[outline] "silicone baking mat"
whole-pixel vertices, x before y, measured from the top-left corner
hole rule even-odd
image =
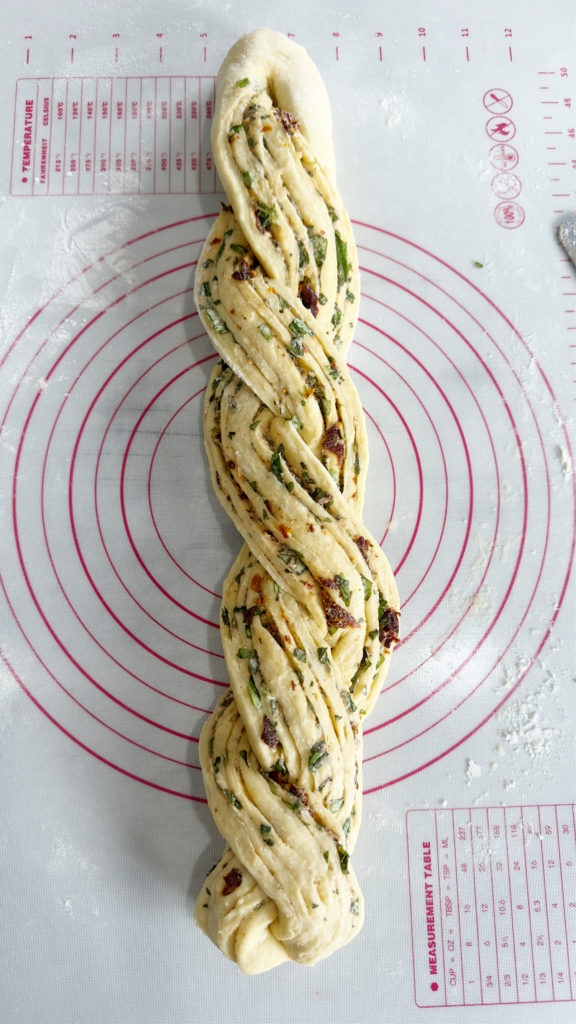
[[[5,3],[1,94],[6,140],[0,156],[2,238],[0,515],[2,883],[2,1023],[170,1024],[179,1020],[382,1021],[395,1016],[420,1023],[438,1012],[450,1021],[572,1021],[576,994],[576,838],[574,768],[574,476],[572,456],[576,353],[576,272],[556,240],[557,223],[576,206],[576,18],[572,3],[372,3],[313,5],[124,2],[82,5],[60,0],[47,11],[31,3]],[[192,922],[194,895],[222,847],[205,804],[196,745],[202,722],[227,681],[218,636],[219,592],[240,541],[212,494],[202,443],[202,395],[215,358],[191,299],[195,264],[222,197],[210,148],[215,76],[230,44],[259,24],[283,31],[308,48],[330,92],[340,187],[354,224],[362,272],[361,314],[348,362],[367,417],[371,457],[365,519],[389,555],[403,600],[402,634],[382,696],[365,728],[364,823],[354,859],[367,901],[367,923],[356,941],[312,970],[288,966],[248,979],[216,951]]]

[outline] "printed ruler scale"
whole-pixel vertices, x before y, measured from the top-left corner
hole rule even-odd
[[[420,1007],[434,1007],[566,1002],[576,999],[576,821],[574,804],[552,804],[548,805],[414,810],[407,813],[407,831],[415,1000]]]

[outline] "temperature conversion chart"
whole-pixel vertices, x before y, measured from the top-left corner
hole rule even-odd
[[[184,194],[213,193],[217,191],[217,179],[209,141],[209,128],[214,104],[214,78],[151,76],[137,78],[117,77],[22,79],[17,84],[14,119],[13,161],[11,191],[15,196],[124,194]]]
[[[407,818],[414,966],[415,999],[419,1006],[470,1006],[538,1002],[573,1001],[576,991],[576,829],[575,804],[528,807],[466,808],[435,811],[410,811]]]

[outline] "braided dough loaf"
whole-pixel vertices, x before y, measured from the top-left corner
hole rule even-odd
[[[231,684],[201,732],[200,755],[209,806],[228,847],[205,881],[196,904],[196,921],[224,953],[248,973],[259,973],[287,959],[311,965],[350,940],[361,929],[364,903],[350,861],[361,817],[362,724],[377,699],[398,632],[398,596],[388,561],[361,521],[368,448],[362,409],[344,360],[356,323],[359,289],[357,260],[350,223],[336,190],[329,104],[323,83],[305,51],[280,34],[262,28],[242,38],[230,51],[219,74],[212,141],[218,171],[228,198],[206,241],[196,274],[195,299],[202,321],[221,358],[208,384],[205,411],[205,440],[214,489],[245,541],[225,583],[221,613],[221,637]]]

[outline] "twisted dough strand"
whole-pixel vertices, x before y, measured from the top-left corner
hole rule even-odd
[[[209,806],[228,848],[208,876],[196,903],[196,921],[217,945],[248,974],[263,971],[287,959],[310,965],[349,941],[362,925],[364,904],[350,861],[361,818],[362,722],[378,696],[398,632],[398,598],[389,563],[361,519],[367,460],[366,432],[362,410],[344,359],[353,334],[358,306],[358,269],[350,224],[334,183],[328,100],[317,72],[301,47],[265,29],[240,39],[228,56],[219,74],[213,138],[214,155],[229,200],[207,238],[196,275],[195,298],[202,321],[221,357],[208,385],[205,409],[206,448],[216,494],[246,541],[224,583],[221,637],[231,684],[201,732],[200,755]]]

